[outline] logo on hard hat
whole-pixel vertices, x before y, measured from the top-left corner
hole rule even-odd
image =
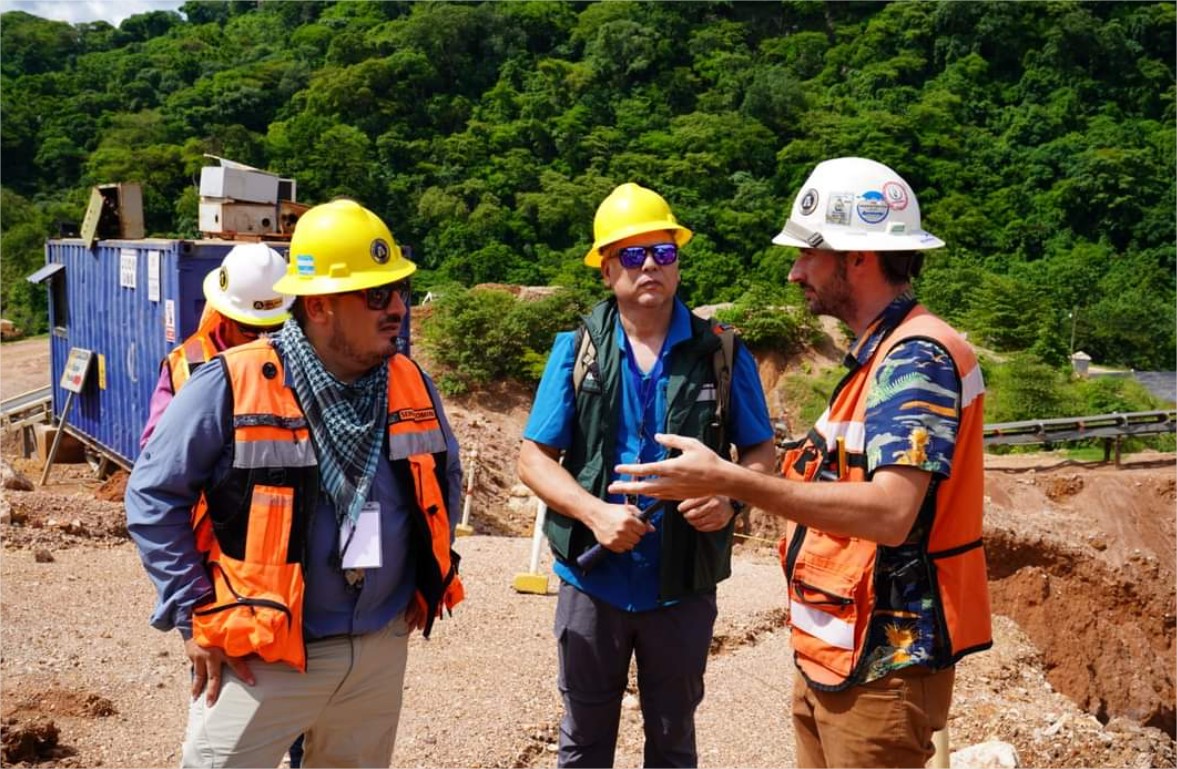
[[[222,292],[227,292],[229,281],[228,270],[222,266],[219,270],[218,279],[219,287]]]
[[[844,226],[849,226],[850,222],[851,209],[854,197],[852,193],[835,193],[831,195],[827,205],[826,220],[828,224]]]
[[[856,212],[861,219],[868,224],[876,224],[882,222],[887,216],[890,211],[890,207],[881,192],[872,190],[862,193],[856,207]]]
[[[253,309],[261,311],[276,309],[283,304],[283,299],[279,297],[265,300],[255,300],[253,303]]]
[[[372,241],[370,248],[370,254],[374,262],[378,264],[384,264],[388,262],[391,254],[391,250],[389,244],[380,237]]]
[[[806,190],[800,201],[800,213],[807,216],[811,214],[816,210],[818,203],[818,191],[813,188]]]
[[[908,195],[906,190],[903,185],[897,182],[888,182],[883,185],[882,192],[890,208],[897,211],[904,210],[908,204]]]

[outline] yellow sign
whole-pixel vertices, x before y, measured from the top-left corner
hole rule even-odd
[[[102,353],[97,355],[98,373],[98,382],[99,388],[103,390],[107,389],[105,357]]]
[[[71,348],[60,382],[61,387],[69,392],[79,393],[84,385],[93,354],[92,351],[81,348]]]

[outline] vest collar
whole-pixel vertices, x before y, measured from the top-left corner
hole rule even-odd
[[[670,324],[660,355],[664,358],[674,346],[692,337],[691,314],[683,302],[676,295],[674,302]],[[614,339],[618,349],[624,351],[626,347],[625,334],[618,311],[614,325]]]
[[[852,343],[844,364],[849,368],[855,368],[866,365],[873,356],[879,345],[904,319],[917,304],[913,294],[909,291],[905,291],[890,302],[868,327],[864,334]]]

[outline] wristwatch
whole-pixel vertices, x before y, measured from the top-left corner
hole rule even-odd
[[[733,498],[728,500],[733,512],[733,517],[739,515],[747,509],[747,505],[739,500]]]

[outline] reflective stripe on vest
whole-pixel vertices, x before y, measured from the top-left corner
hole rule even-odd
[[[219,351],[207,332],[197,331],[180,345],[173,349],[166,358],[171,380],[173,394],[178,393],[190,377],[193,370],[197,367],[211,360]]]
[[[897,344],[915,338],[927,338],[946,348],[953,360],[962,382],[960,422],[951,476],[935,485],[935,509],[925,557],[932,580],[937,623],[951,658],[934,662],[945,665],[992,645],[986,569],[981,541],[983,502],[983,465],[982,434],[984,382],[973,349],[950,327],[918,305],[878,347],[869,362],[846,375],[830,404],[805,439],[785,453],[781,467],[786,478],[809,481],[866,482],[865,414],[868,392],[880,364]],[[865,647],[875,604],[875,570],[879,545],[866,540],[837,536],[788,523],[779,549],[788,582],[788,608],[796,661],[803,674],[818,689],[840,689],[853,684],[858,667],[869,651]],[[926,445],[915,435],[908,449],[915,464]]]

